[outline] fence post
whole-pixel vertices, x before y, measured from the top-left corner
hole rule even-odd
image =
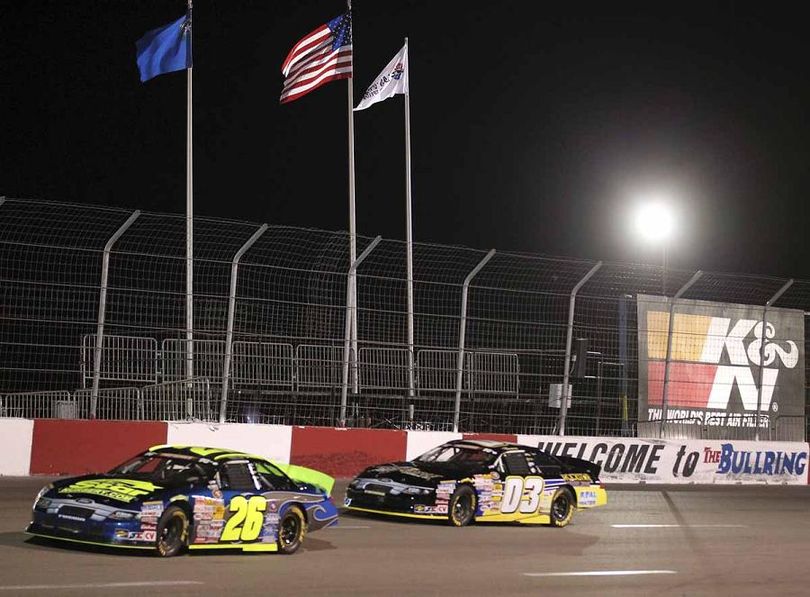
[[[456,388],[453,421],[453,431],[458,432],[460,416],[461,397],[463,377],[464,354],[465,346],[468,293],[469,284],[472,280],[496,253],[496,249],[491,249],[467,276],[464,281],[462,286],[461,309],[459,328],[459,346],[456,373]]]
[[[352,287],[352,282],[355,278],[356,272],[358,267],[379,243],[382,239],[380,235],[373,239],[371,243],[351,265],[348,272],[347,279],[347,302],[345,322],[345,333],[343,363],[342,379],[341,400],[339,423],[340,427],[345,427],[348,391],[348,381],[350,350],[353,339],[352,334],[352,314],[356,307],[355,301],[356,295]],[[355,363],[358,358],[357,352],[355,352]]]
[[[703,272],[699,269],[684,286],[682,286],[671,300],[669,310],[667,338],[667,349],[665,362],[664,377],[662,395],[662,413],[661,424],[659,427],[659,437],[663,437],[664,429],[666,422],[668,406],[668,392],[672,346],[672,340],[674,324],[674,310],[675,302],[702,276]]]
[[[561,400],[559,420],[559,431],[558,435],[565,436],[565,428],[567,412],[567,404],[570,397],[569,387],[570,369],[570,362],[572,346],[573,325],[575,309],[576,296],[581,287],[602,267],[603,261],[598,261],[574,287],[570,293],[569,303],[564,367],[563,384],[561,395]]]
[[[101,279],[97,326],[96,339],[94,351],[93,379],[91,392],[90,419],[96,419],[97,404],[100,381],[100,372],[106,311],[106,303],[110,253],[114,244],[134,222],[140,215],[140,210],[136,210],[130,216],[116,231],[108,240],[103,250]]]
[[[757,422],[755,434],[755,441],[760,441],[760,436],[761,413],[764,370],[764,346],[766,335],[766,329],[767,323],[766,319],[767,309],[771,306],[792,286],[794,279],[789,279],[765,304],[763,308],[762,323],[759,352],[759,375],[757,411]]]
[[[233,331],[236,302],[238,267],[241,258],[267,229],[268,225],[266,223],[261,225],[257,231],[249,238],[235,254],[232,262],[231,269],[229,299],[224,358],[219,423],[225,422],[230,371],[232,359],[232,351]]]

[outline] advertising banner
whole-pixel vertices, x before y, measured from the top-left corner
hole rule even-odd
[[[781,424],[780,440],[804,441],[804,313],[796,310],[771,308],[764,315],[763,307],[681,299],[675,304],[671,348],[666,418],[669,422],[675,419],[683,423],[704,425],[710,434],[713,428],[718,438],[725,435],[723,428],[736,427],[734,437],[752,437],[756,427],[771,429]],[[638,295],[638,343],[639,375],[638,422],[661,420],[663,411],[663,392],[669,328],[669,299],[665,297]],[[740,428],[749,429],[751,434],[742,433]]]
[[[634,483],[751,484],[808,484],[808,444],[797,442],[764,442],[709,440],[664,440],[637,438],[607,438],[518,435],[518,443],[538,447],[552,454],[580,458],[602,465],[601,480],[607,482]]]

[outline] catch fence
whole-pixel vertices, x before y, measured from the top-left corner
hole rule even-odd
[[[414,343],[412,356],[407,339],[406,244],[395,240],[378,240],[357,270],[357,342],[345,353],[349,254],[347,233],[195,217],[193,319],[193,343],[187,341],[185,319],[185,221],[184,216],[6,198],[0,203],[0,416],[253,422],[380,427],[475,432],[666,437],[800,439],[805,438],[805,387],[790,389],[768,372],[770,354],[756,334],[778,346],[783,363],[799,357],[797,368],[806,369],[804,332],[793,348],[767,326],[753,327],[737,342],[709,327],[700,333],[683,327],[680,311],[666,322],[667,301],[657,314],[639,320],[639,296],[675,296],[696,274],[637,264],[607,263],[420,243],[413,244]],[[736,378],[729,389],[730,409],[750,414],[751,400],[756,399],[755,419],[742,417],[733,425],[715,421],[716,413],[662,412],[664,421],[645,421],[647,399],[659,390],[675,404],[686,384],[705,385],[707,380],[684,378],[678,364],[690,349],[703,363],[713,341],[719,344],[720,364],[735,358],[737,345],[750,356],[751,380]],[[762,320],[779,307],[806,312],[810,306],[810,282],[795,280],[765,309],[787,280],[703,271],[675,303],[676,309],[694,299],[724,304],[730,322],[743,305],[757,306]],[[788,391],[801,405],[801,412],[779,412],[762,407],[782,404]],[[372,238],[358,237],[358,254],[376,242]],[[187,380],[189,355],[193,355],[193,377]],[[691,346],[703,341],[703,353]]]

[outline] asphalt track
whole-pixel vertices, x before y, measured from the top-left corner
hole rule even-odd
[[[342,515],[340,526],[308,535],[303,549],[293,556],[270,554],[192,554],[166,560],[128,552],[69,548],[30,539],[23,533],[32,501],[44,479],[1,477],[0,482],[0,595],[142,595],[147,594],[198,595],[224,594],[437,595],[808,595],[810,586],[810,487],[608,487],[609,505],[598,510],[578,513],[567,529],[527,526],[475,526],[457,529],[434,523],[405,522],[348,514]],[[339,484],[335,494],[341,498],[345,482]]]

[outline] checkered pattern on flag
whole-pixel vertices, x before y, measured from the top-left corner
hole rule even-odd
[[[328,82],[352,77],[352,46],[351,13],[347,12],[316,29],[295,44],[282,65],[282,72],[285,77],[280,103],[288,103],[300,98]]]

